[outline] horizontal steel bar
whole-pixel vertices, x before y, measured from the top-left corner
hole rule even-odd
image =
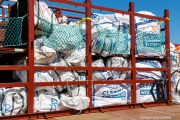
[[[142,58],[151,59],[164,59],[164,57],[156,56],[151,57],[147,56],[137,55],[134,57],[138,58]]]
[[[63,8],[54,6],[49,6],[49,8],[58,9],[56,10],[60,9],[64,11],[67,11],[79,13],[86,14],[86,12],[84,11],[79,10],[75,10],[67,8]]]
[[[87,85],[87,81],[68,81],[66,82],[36,82],[34,83],[36,87],[37,86],[47,86],[62,85]],[[97,80],[93,81],[92,79],[92,84],[118,84],[127,83],[131,83],[135,82],[135,81],[131,80]],[[14,83],[0,83],[0,87],[21,87],[26,86],[27,88],[28,84],[29,83],[16,82],[12,82]],[[155,81],[153,80],[136,80],[136,82],[137,83],[152,83]]]
[[[20,119],[39,119],[37,118],[41,119],[45,118],[45,113],[48,117],[49,118],[58,117],[68,115],[78,114],[76,113],[80,111],[72,110],[68,110],[70,111],[56,111],[43,113],[43,112],[36,113],[30,114],[16,115],[8,116],[4,116],[0,117],[0,119],[5,120],[17,120],[17,118]],[[127,110],[133,108],[142,108],[142,104],[127,104],[125,105],[121,105],[111,106],[101,107],[104,112],[110,111],[113,110],[122,110],[126,109]],[[163,106],[167,105],[167,101],[163,101],[165,102],[159,102],[149,103],[145,103],[143,104],[147,107],[162,106]],[[100,108],[98,107],[94,108],[89,108],[85,110],[84,110],[81,112],[87,114],[90,113],[94,113],[99,112]]]
[[[122,67],[92,67],[92,70],[116,70],[127,71],[130,70],[128,71],[132,70],[132,68]]]
[[[29,70],[29,67],[27,66],[20,66],[10,65],[12,66],[8,65],[0,65],[0,70]]]
[[[72,114],[76,115],[80,112],[79,111],[73,110],[69,110],[67,111],[61,111],[45,112],[40,112],[29,114],[25,113],[27,114],[20,114],[8,116],[2,116],[1,115],[0,120],[9,120],[7,119],[12,120],[31,120],[38,119],[42,119],[46,118],[47,119],[45,115],[47,115],[48,119],[49,120],[52,118],[53,120],[53,117],[59,117],[69,115],[74,115]],[[87,109],[83,110],[82,109],[81,113],[85,114],[89,113],[89,110]]]
[[[136,108],[134,109],[138,108],[142,108],[142,104],[128,104],[126,105],[119,105],[113,106],[101,107],[104,112],[118,110],[122,110],[127,109],[127,110],[132,108]],[[161,102],[147,103],[143,103],[146,107],[150,107],[163,106],[167,105],[167,101],[163,101]],[[90,112],[93,113],[99,112],[99,108],[91,108]]]
[[[130,15],[131,13],[132,12],[120,10],[106,7],[99,6],[93,5],[91,5],[92,9],[96,9],[102,11],[106,11],[120,13]]]
[[[55,2],[62,3],[70,5],[79,6],[83,7],[87,7],[87,4],[78,2],[75,2],[67,0],[46,0],[49,2]]]
[[[91,83],[93,84],[117,84],[128,83],[132,83],[134,81],[130,80],[104,80],[98,81],[100,80],[96,80]]]
[[[119,54],[112,54],[108,56],[122,57],[128,58],[132,56],[131,55],[127,55]],[[91,55],[96,56],[102,56],[98,53],[94,53]]]
[[[0,83],[0,86],[1,88],[4,87],[2,88],[7,87],[28,87],[29,84],[27,83],[18,82],[14,82],[12,83]]]
[[[139,83],[154,83],[156,81],[154,80],[137,80],[134,82]]]
[[[8,48],[0,47],[0,51],[13,52],[26,52],[26,49],[20,48]]]
[[[129,80],[100,80],[102,81],[98,80],[96,80],[91,83],[93,84],[116,84],[129,83],[134,83],[132,82],[141,83],[152,83],[155,81],[153,80],[135,80],[137,81]]]
[[[75,70],[86,70],[89,68],[85,67],[68,67],[70,66],[66,67],[64,67],[60,66],[62,67],[56,66],[34,66],[34,70],[68,70],[66,71]]]
[[[37,82],[36,81],[35,86],[50,86],[63,85],[86,85],[87,83],[87,81],[69,81],[67,82]]]
[[[138,13],[134,13],[133,12],[134,16],[139,16],[143,18],[148,18],[156,20],[167,21],[168,19],[161,17],[148,15]]]

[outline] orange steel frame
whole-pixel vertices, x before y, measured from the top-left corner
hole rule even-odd
[[[28,47],[27,51],[28,57],[28,66],[10,66],[4,65],[0,66],[0,70],[28,70],[28,83],[0,83],[0,87],[28,87],[28,99],[27,103],[28,107],[26,114],[20,115],[0,117],[0,119],[21,119],[44,118],[48,118],[58,116],[70,115],[72,111],[58,111],[42,113],[34,113],[34,86],[44,86],[67,85],[87,85],[87,95],[90,99],[90,103],[88,109],[84,110],[83,113],[97,112],[101,111],[102,112],[110,110],[116,110],[134,108],[144,107],[151,106],[166,105],[172,102],[171,89],[171,83],[170,64],[170,60],[166,58],[170,58],[170,42],[169,25],[169,21],[165,18],[168,17],[169,19],[169,11],[164,9],[164,17],[159,17],[140,14],[135,12],[134,7],[134,3],[132,2],[129,3],[129,11],[124,11],[111,8],[104,7],[98,6],[92,4],[91,0],[87,0],[83,3],[71,1],[59,0],[49,0],[52,2],[58,2],[71,5],[85,7],[85,11],[72,10],[66,8],[50,7],[56,10],[56,16],[62,16],[62,10],[74,12],[81,13],[86,15],[86,17],[91,17],[92,13],[91,9],[96,9],[102,11],[107,11],[125,14],[128,14],[130,17],[130,32],[131,36],[135,36],[135,31],[134,16],[140,16],[144,18],[149,18],[164,21],[166,27],[161,30],[165,32],[165,42],[167,53],[167,57],[165,58],[157,58],[168,62],[168,68],[137,68],[135,65],[137,58],[143,58],[143,56],[135,56],[135,37],[131,37],[131,55],[127,57],[131,60],[132,68],[103,67],[92,67],[91,43],[91,21],[89,20],[86,21],[87,28],[86,35],[86,42],[87,40],[86,49],[86,57],[87,63],[86,67],[63,67],[47,66],[49,67],[41,66],[34,66],[34,0],[29,0],[28,5],[28,37]],[[167,72],[168,86],[168,101],[155,102],[151,103],[137,104],[136,101],[136,83],[153,83],[155,80],[136,80],[136,71],[163,71]],[[121,84],[123,83],[132,83],[132,92],[133,96],[132,99],[132,103],[125,105],[113,106],[98,108],[92,108],[92,84]],[[34,82],[34,71],[39,70],[55,70],[53,69],[60,70],[87,70],[87,81],[63,82]],[[92,70],[113,70],[132,71],[132,75],[131,80],[119,80],[107,81],[103,80],[99,81],[92,81]],[[68,17],[73,18],[80,19],[80,17],[74,16],[76,17],[70,16]],[[145,56],[144,59],[148,59]],[[157,59],[155,57],[151,59]]]

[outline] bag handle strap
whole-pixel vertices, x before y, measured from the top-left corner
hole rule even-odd
[[[180,80],[179,78],[178,80],[175,88],[175,92],[178,92],[177,88],[179,84]]]
[[[22,101],[22,105],[21,109],[17,112],[17,114],[21,114],[20,113],[24,107],[25,105],[24,96],[19,93],[13,93],[12,98],[12,107],[10,115],[12,115],[12,114],[14,110],[14,104],[15,98],[15,94],[17,94],[21,97]]]
[[[10,114],[11,116],[13,112],[14,110],[14,103],[15,99],[14,101],[14,95],[17,93],[13,93],[12,98],[12,108]]]
[[[19,93],[18,92],[19,97],[20,95],[22,100],[22,105],[21,109],[17,112],[17,114],[21,114],[20,113],[23,109],[25,105],[24,96]]]

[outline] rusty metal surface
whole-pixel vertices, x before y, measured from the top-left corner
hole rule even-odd
[[[60,117],[48,118],[48,119],[49,120],[179,120],[180,118],[180,105],[174,105],[172,106],[167,106],[155,107],[151,107],[146,109],[142,108],[134,109],[123,110],[115,111],[110,111],[103,113],[96,113],[84,114],[68,116]],[[47,119],[36,119],[37,120],[47,120]]]

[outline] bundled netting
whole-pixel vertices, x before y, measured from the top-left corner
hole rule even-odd
[[[114,54],[127,54],[129,53],[128,44],[128,37],[129,29],[111,30],[109,30],[105,28],[101,27],[97,25],[96,25],[98,32],[98,37],[94,44],[93,45],[92,49],[100,51],[108,52]]]
[[[163,32],[159,33],[148,32],[150,33],[140,31],[136,31],[136,44],[137,52],[140,53],[162,53],[162,55],[165,51],[165,47],[164,44],[165,40],[165,36]]]
[[[4,47],[19,46],[26,45],[26,43],[22,43],[22,37],[21,39],[22,32],[22,28],[23,20],[27,15],[20,17],[4,18],[4,19],[0,24],[0,44],[3,44],[3,48]]]
[[[84,47],[85,46],[83,41],[83,37],[82,26],[80,25],[67,25],[57,24],[53,24],[44,20],[40,18],[39,18],[41,23],[42,35],[43,39],[42,43],[43,45],[58,51],[68,51],[80,49]]]

